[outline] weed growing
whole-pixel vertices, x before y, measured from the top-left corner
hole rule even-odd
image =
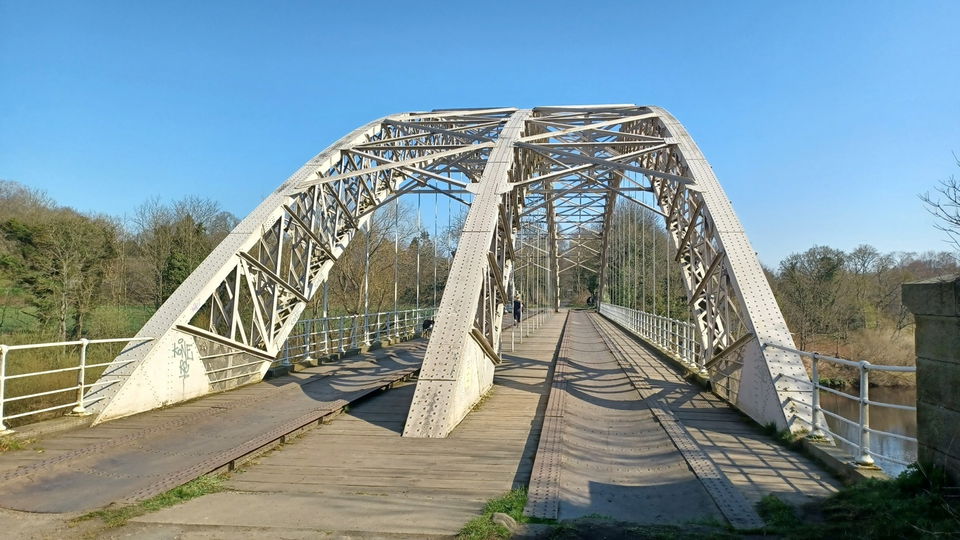
[[[89,513],[79,517],[77,521],[84,521],[92,519],[99,519],[109,527],[118,527],[123,525],[129,520],[142,515],[160,510],[205,495],[218,492],[223,490],[223,476],[202,476],[192,481],[166,492],[136,504],[117,508],[109,508]]]
[[[526,505],[528,495],[526,488],[515,489],[500,497],[490,500],[485,506],[481,515],[468,522],[459,532],[458,537],[463,540],[492,540],[509,538],[511,533],[508,529],[492,522],[492,516],[496,513],[503,513],[509,515],[520,524],[528,520],[523,515],[523,510]]]
[[[35,441],[35,439],[20,439],[13,437],[0,437],[0,453],[11,451],[23,450]]]
[[[960,505],[945,498],[941,471],[926,472],[915,465],[896,478],[887,480],[869,479],[842,490],[819,505],[820,521],[802,519],[792,507],[772,495],[763,499],[758,507],[758,511],[767,523],[769,532],[793,539],[848,538],[873,538],[877,539],[955,537],[960,536]]]

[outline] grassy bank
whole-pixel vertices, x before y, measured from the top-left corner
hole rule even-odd
[[[801,508],[794,508],[773,496],[765,497],[757,507],[768,525],[767,532],[791,539],[852,538],[890,539],[909,538],[960,538],[960,506],[955,489],[944,488],[942,472],[928,474],[914,466],[895,479],[883,480],[867,480],[846,488],[821,503]]]

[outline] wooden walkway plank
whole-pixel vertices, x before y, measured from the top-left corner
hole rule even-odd
[[[44,458],[39,460],[25,451],[7,453],[0,457],[0,507],[33,512],[69,512],[95,509],[116,501],[131,501],[146,498],[218,469],[334,412],[349,403],[413,373],[419,368],[424,346],[424,341],[413,341],[392,348],[348,358],[335,365],[325,365],[306,371],[200,399],[175,408],[149,412],[90,428],[60,434],[43,440]],[[19,461],[24,454],[31,457],[25,462]]]
[[[407,382],[360,404],[321,427],[248,464],[228,480],[229,492],[206,496],[135,520],[136,524],[128,528],[132,533],[158,531],[190,531],[214,525],[253,527],[263,536],[295,536],[309,530],[321,530],[349,536],[388,535],[421,538],[433,535],[450,536],[481,511],[486,501],[528,482],[546,402],[547,384],[566,314],[551,315],[535,333],[509,351],[509,333],[505,334],[504,363],[496,368],[493,391],[445,439],[403,438],[400,433],[415,387]],[[290,517],[301,510],[311,515]],[[264,513],[261,508],[283,509]]]

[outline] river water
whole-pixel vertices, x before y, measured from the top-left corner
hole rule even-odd
[[[890,436],[871,433],[870,448],[874,453],[895,459],[884,459],[874,455],[875,462],[890,475],[895,476],[907,468],[905,464],[896,461],[911,463],[917,459],[917,444]],[[916,412],[871,405],[869,426],[873,429],[909,436],[915,438],[917,433]],[[916,387],[874,387],[869,389],[869,397],[870,401],[916,406]],[[844,398],[825,391],[820,392],[821,407],[856,422],[859,414],[859,405],[857,401]],[[858,427],[827,416],[827,422],[831,431],[855,443],[859,440]],[[857,448],[837,439],[837,444],[845,449],[852,455],[856,455]],[[841,389],[846,393],[855,393],[859,391],[854,388]]]

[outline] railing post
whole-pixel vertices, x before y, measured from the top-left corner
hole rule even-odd
[[[84,397],[85,375],[86,365],[87,349],[90,341],[86,338],[81,338],[80,361],[78,376],[77,405],[71,410],[71,415],[76,416],[84,416],[89,414],[86,410],[83,403]]]
[[[812,405],[812,428],[811,437],[821,438],[826,436],[825,435],[819,424],[820,409],[819,357],[819,353],[813,353],[812,360]]]
[[[313,340],[313,334],[312,334],[314,326],[313,324],[314,320],[309,318],[305,323],[305,338],[303,342],[304,349],[305,359],[313,358],[312,344]]]
[[[860,372],[860,393],[859,406],[860,408],[859,421],[860,434],[859,439],[859,455],[856,460],[857,465],[870,466],[874,466],[874,460],[869,453],[870,437],[868,430],[869,426],[869,392],[868,388],[869,384],[869,369],[870,363],[866,361],[861,361],[859,366]]]
[[[344,341],[345,337],[344,330],[345,316],[340,316],[339,341],[339,348],[341,353],[345,353],[346,350]]]
[[[0,434],[8,434],[13,432],[13,430],[7,428],[4,423],[4,406],[6,398],[5,390],[7,357],[10,348],[6,345],[0,345]]]

